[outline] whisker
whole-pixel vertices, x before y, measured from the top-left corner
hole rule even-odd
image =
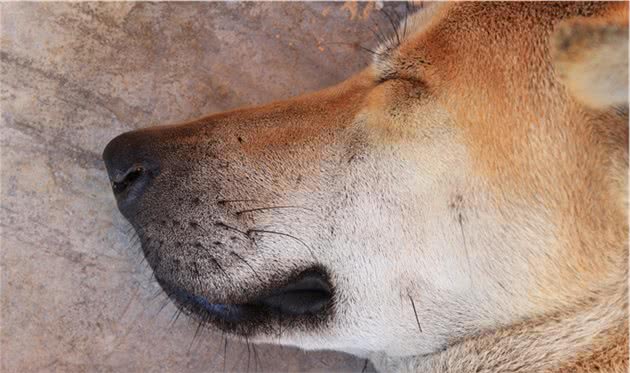
[[[365,373],[367,369],[369,361],[370,360],[366,359],[365,360],[363,367],[361,371],[361,373]]]
[[[471,283],[472,288],[474,284],[473,281],[472,272],[473,274],[470,258],[467,242],[463,225],[463,217],[462,213],[459,213],[457,219],[460,226],[465,252],[467,260],[468,270],[469,279]]]
[[[226,278],[230,278],[230,276],[228,274],[220,264],[216,258],[212,257],[210,259],[215,265],[226,277]]]
[[[386,40],[374,29],[368,25],[367,25],[363,27],[365,28],[372,32],[372,33],[379,43],[385,43]]]
[[[130,240],[135,237],[137,237],[137,234],[133,226],[130,226],[123,232],[126,237]]]
[[[177,308],[171,319],[167,328],[169,329],[169,330],[173,328],[178,319],[182,312],[181,309]]]
[[[216,203],[220,205],[222,205],[230,203],[250,202],[261,202],[260,200],[250,199],[234,199],[230,200],[218,200]]]
[[[141,240],[137,233],[135,233],[134,237],[131,238],[130,241],[125,250],[125,252],[129,252],[132,251],[132,248],[136,247],[136,246]],[[140,252],[139,250],[138,252]]]
[[[313,252],[312,248],[303,241],[300,239],[290,234],[281,232],[267,230],[257,229],[251,229],[247,231],[248,235],[248,236],[252,233],[274,234],[294,239],[295,240],[300,243],[309,250],[310,254],[315,258],[314,252]]]
[[[381,11],[382,11],[389,21],[391,25],[393,30],[396,37],[398,47],[400,44],[401,46],[401,40],[398,31],[396,23],[394,21],[384,7]]]
[[[207,235],[207,237],[211,237],[212,235],[206,228],[196,222],[190,221],[189,223],[190,227],[194,229],[198,229],[202,230],[203,233]]]
[[[262,369],[262,363],[260,363],[260,362],[257,351],[255,345],[252,345],[253,350],[254,354],[255,366],[256,372],[258,369],[258,368],[259,362]]]
[[[372,54],[373,55],[380,56],[384,56],[387,54],[381,53],[379,53],[371,49],[365,47],[361,45],[357,45],[358,48],[364,51]]]
[[[372,22],[375,27],[378,35],[377,37],[379,40],[381,45],[385,45],[390,44],[392,39],[388,32],[387,32],[382,29],[381,23],[378,19],[373,19]]]
[[[149,278],[146,278],[138,283],[145,285],[153,286],[157,285],[157,291],[156,289],[157,294],[155,296],[154,301],[157,297],[157,295],[164,293],[161,286],[160,285],[155,277],[155,272],[151,271],[149,273]]]
[[[380,53],[356,43],[338,42],[327,42],[329,43],[324,43],[321,45],[344,45],[354,47],[354,48],[358,48],[366,52],[379,56],[383,56],[386,54]]]
[[[410,6],[409,2],[406,2],[405,5],[405,14],[404,18],[403,33],[402,38],[404,41],[406,37],[407,27],[407,21],[409,17],[409,14]]]
[[[154,317],[157,317],[162,311],[170,302],[170,299],[167,297],[160,307],[158,311],[155,315]]]
[[[199,334],[202,326],[203,324],[202,320],[199,320],[195,332],[191,341],[188,347],[188,353],[190,353],[190,352],[195,340]]]
[[[156,290],[154,294],[150,297],[149,301],[152,302],[156,300],[159,295],[161,295],[164,291],[160,288]]]
[[[225,331],[223,331],[219,340],[219,343],[217,343],[217,347],[216,351],[212,360],[214,364],[213,366],[214,366],[215,368],[219,361],[218,359],[222,351],[223,347],[221,342],[225,339]]]
[[[195,261],[192,262],[192,263],[195,274],[196,284],[198,287],[198,291],[203,289],[203,284],[201,280],[200,273],[201,273],[199,270],[198,263]],[[197,290],[197,289],[193,289],[193,290]]]
[[[139,292],[140,290],[137,286],[134,290],[133,294],[121,314],[118,318],[119,320],[123,320],[127,313],[132,303],[138,299],[140,294]]]
[[[250,364],[251,352],[249,342],[247,337],[245,337],[245,341],[246,343],[248,356],[247,363],[247,373],[249,372]]]
[[[241,234],[249,239],[251,238],[247,233],[239,229],[228,225],[222,222],[215,222],[214,225],[228,230],[234,231]]]
[[[241,215],[246,213],[264,211],[268,210],[281,209],[299,209],[306,210],[311,212],[316,213],[316,211],[312,209],[304,207],[298,206],[269,206],[267,207],[253,208],[251,209],[243,210],[236,212],[236,215]]]
[[[226,371],[227,357],[227,353],[228,341],[227,337],[225,337],[224,348],[224,360],[223,369],[224,373]]]
[[[402,24],[402,21],[400,13],[399,13],[397,8],[392,8],[391,11],[392,12],[394,17],[395,17],[395,22],[397,26],[397,29],[399,29],[401,24]],[[401,37],[401,41],[404,41],[404,38]]]
[[[142,265],[146,258],[146,253],[142,251],[144,250],[138,250],[135,260],[138,260],[137,265]],[[149,245],[154,241],[149,237],[144,240],[145,242],[145,250],[146,252],[150,252]],[[142,243],[139,244],[142,246]]]
[[[413,300],[411,296],[411,295],[408,294],[408,296],[411,302],[415,317],[420,333],[422,333],[423,332],[420,324],[417,312],[414,301]]]
[[[280,313],[278,321],[278,338],[281,339],[282,337],[282,316]],[[282,344],[281,346],[280,344],[281,349],[283,348]]]
[[[250,269],[254,274],[258,281],[262,283],[263,282],[261,278],[251,265],[243,258],[238,254],[235,252],[231,251],[231,255],[235,256],[236,257],[243,262],[246,266],[250,268]]]

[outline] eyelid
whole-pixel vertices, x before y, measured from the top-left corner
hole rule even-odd
[[[401,78],[398,74],[394,73],[389,73],[391,74],[381,74],[377,77],[376,78],[376,82],[377,84],[381,84],[388,81],[392,80],[401,79]]]
[[[411,77],[407,77],[401,76],[397,74],[391,74],[388,76],[383,76],[377,77],[376,82],[377,84],[381,84],[385,83],[389,81],[403,81],[411,83],[415,85],[417,85],[426,86],[426,82],[423,80],[419,78]]]

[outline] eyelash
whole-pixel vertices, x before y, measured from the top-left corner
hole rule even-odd
[[[380,76],[376,78],[375,82],[378,84],[382,84],[389,81],[400,79],[397,75],[390,75],[388,76]]]

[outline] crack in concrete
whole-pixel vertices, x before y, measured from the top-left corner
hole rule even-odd
[[[57,82],[62,89],[66,89],[75,93],[84,98],[86,102],[102,107],[113,115],[122,123],[126,123],[124,119],[130,118],[121,118],[121,112],[133,114],[130,117],[140,116],[142,118],[150,116],[151,112],[140,107],[130,105],[121,99],[117,97],[96,94],[79,86],[68,79],[64,75],[49,71],[35,65],[35,63],[31,60],[7,53],[6,51],[0,51],[0,61],[8,65],[12,65],[18,69],[23,69],[52,81]],[[112,106],[118,107],[118,111],[108,105],[108,101],[114,104]]]

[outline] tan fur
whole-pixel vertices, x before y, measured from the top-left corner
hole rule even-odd
[[[564,246],[551,258],[533,259],[532,266],[540,268],[538,285],[529,295],[544,309],[558,311],[527,319],[509,327],[456,342],[442,353],[403,362],[393,360],[382,365],[384,370],[455,372],[543,371],[548,372],[625,372],[628,368],[627,260],[627,204],[613,197],[627,193],[627,117],[616,117],[605,112],[615,105],[627,105],[628,75],[628,4],[592,6],[589,12],[600,16],[594,20],[582,17],[571,19],[560,26],[551,40],[557,70],[566,84],[565,88],[552,82],[554,72],[545,55],[530,54],[547,40],[535,38],[550,35],[553,18],[564,17],[582,5],[562,4],[556,12],[538,13],[539,5],[505,5],[480,9],[476,3],[463,6],[444,6],[441,12],[448,23],[433,22],[434,26],[402,48],[398,59],[403,60],[418,51],[435,66],[424,66],[429,84],[446,85],[447,92],[441,98],[457,118],[456,123],[466,127],[468,146],[476,153],[478,171],[496,180],[498,198],[514,193],[547,205],[559,214],[576,218],[558,231]],[[521,29],[505,30],[498,20],[516,17]],[[532,106],[522,106],[519,96],[529,90],[535,90]],[[488,106],[476,100],[489,100],[496,105],[496,112],[477,112],[475,108]],[[566,89],[576,100],[603,111],[593,111],[567,98]],[[570,195],[557,180],[569,180],[574,184]],[[573,169],[567,170],[566,158],[579,160]],[[572,303],[576,293],[581,293],[588,301]],[[474,33],[479,30],[478,39],[461,36],[460,32]],[[538,65],[539,70],[528,68],[519,73],[519,66]],[[513,142],[516,133],[521,133],[522,143]],[[458,45],[458,38],[476,46]],[[542,122],[548,125],[532,130],[531,126]],[[565,147],[563,136],[575,142]],[[540,27],[548,29],[538,33],[532,31]],[[500,40],[493,40],[494,33],[501,35]],[[504,79],[508,70],[513,78]],[[496,58],[507,60],[497,65]],[[543,118],[533,112],[547,114]]]
[[[381,371],[456,372],[620,372],[628,370],[628,209],[627,3],[556,3],[450,3],[437,5],[409,18],[404,42],[382,45],[373,65],[341,85],[287,101],[212,116],[183,125],[141,132],[163,153],[171,151],[162,166],[192,164],[179,188],[207,193],[204,211],[181,207],[186,197],[170,207],[180,220],[196,219],[196,224],[212,230],[222,249],[214,253],[231,279],[209,268],[201,280],[184,270],[174,275],[167,264],[172,257],[185,260],[199,254],[182,245],[160,247],[156,273],[215,302],[235,302],[267,281],[316,262],[329,270],[336,291],[335,312],[329,324],[315,329],[282,326],[283,333],[250,336],[249,341],[289,344],[309,349],[337,349],[370,358]],[[308,206],[309,214],[299,210],[239,215],[216,200],[257,200],[272,205]],[[251,246],[222,236],[229,233],[215,228],[217,220],[248,232],[251,227],[274,228],[298,237],[259,235]],[[154,236],[166,235],[164,226],[152,227],[150,218],[143,229]],[[230,249],[241,254],[248,266],[222,255]],[[155,198],[160,213],[169,208],[161,198]],[[182,242],[188,237],[175,230],[169,233]]]

